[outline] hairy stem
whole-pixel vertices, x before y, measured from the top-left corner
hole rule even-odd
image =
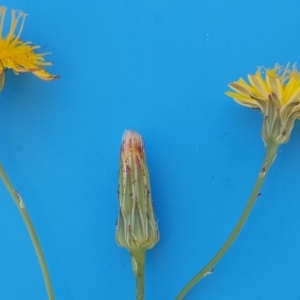
[[[131,251],[133,269],[136,277],[136,300],[144,300],[144,277],[145,259],[145,255],[146,251],[144,249],[140,249],[135,251]]]
[[[5,186],[15,203],[22,217],[27,229],[29,234],[37,256],[41,269],[46,287],[48,298],[50,300],[55,300],[53,289],[51,283],[50,277],[40,243],[32,222],[26,209],[24,202],[19,193],[15,190],[1,163],[0,164],[0,176]]]
[[[202,279],[205,275],[209,274],[218,261],[222,258],[233,243],[237,237],[244,225],[260,193],[261,188],[263,184],[268,171],[269,171],[270,167],[275,159],[279,145],[276,143],[269,143],[266,147],[266,152],[262,167],[260,171],[254,187],[242,214],[236,225],[226,241],[213,258],[205,265],[203,269],[198,272],[188,283],[181,291],[177,296],[175,300],[180,300],[184,298],[189,291],[195,286],[198,281]]]

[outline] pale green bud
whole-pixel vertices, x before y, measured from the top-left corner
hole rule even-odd
[[[118,196],[119,202],[119,214],[116,229],[116,240],[119,245],[128,249],[130,252],[141,249],[150,249],[158,242],[159,238],[158,226],[156,221],[152,202],[149,177],[142,137],[137,132],[131,131],[126,131],[123,136],[120,157],[119,182]]]

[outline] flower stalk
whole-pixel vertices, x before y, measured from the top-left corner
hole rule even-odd
[[[143,248],[139,250],[135,250],[131,251],[133,269],[136,279],[136,299],[139,300],[143,300],[144,298],[144,278],[145,260],[145,256],[146,252]]]
[[[176,298],[176,300],[182,300],[186,295],[197,283],[199,281],[209,273],[223,256],[224,256],[235,240],[241,231],[249,216],[260,194],[260,191],[265,179],[268,172],[277,155],[277,150],[279,145],[276,142],[266,146],[266,152],[264,160],[253,189],[244,210],[237,223],[233,230],[223,245],[212,259],[195,275],[181,291]]]
[[[48,300],[53,300],[55,299],[50,277],[47,266],[46,262],[39,240],[33,224],[27,211],[23,200],[20,195],[15,189],[12,184],[1,163],[0,164],[0,177],[4,184],[7,190],[14,201],[22,217],[27,229],[29,234],[37,256],[41,269],[43,276],[48,296]]]

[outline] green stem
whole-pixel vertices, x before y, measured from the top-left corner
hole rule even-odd
[[[36,233],[32,222],[27,211],[23,200],[19,194],[14,188],[1,163],[0,164],[0,176],[6,188],[13,199],[24,221],[28,231],[36,253],[41,268],[45,283],[48,297],[49,300],[54,300],[54,294],[53,289],[51,283],[50,277],[40,243],[39,242],[38,237]]]
[[[233,243],[237,237],[245,223],[257,199],[260,194],[260,190],[262,186],[265,179],[267,173],[276,157],[277,152],[279,145],[275,143],[269,143],[266,147],[266,152],[262,167],[260,171],[252,192],[247,203],[245,208],[242,214],[235,227],[226,241],[220,249],[212,259],[205,265],[203,269],[198,272],[188,283],[181,291],[177,296],[175,300],[182,300],[190,290],[194,287],[197,282],[210,273],[213,268],[216,264],[224,255]]]
[[[145,254],[147,252],[143,249],[139,249],[141,250],[131,251],[131,252],[133,268],[136,278],[136,300],[144,300],[144,274],[145,258]]]

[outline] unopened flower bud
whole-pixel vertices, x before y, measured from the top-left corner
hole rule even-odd
[[[119,245],[126,248],[131,252],[137,250],[142,249],[146,250],[151,248],[159,241],[159,234],[152,203],[149,177],[142,137],[137,132],[131,131],[126,131],[123,136],[120,157],[119,182],[118,198],[119,200],[119,214],[117,222],[116,235],[116,240]]]

